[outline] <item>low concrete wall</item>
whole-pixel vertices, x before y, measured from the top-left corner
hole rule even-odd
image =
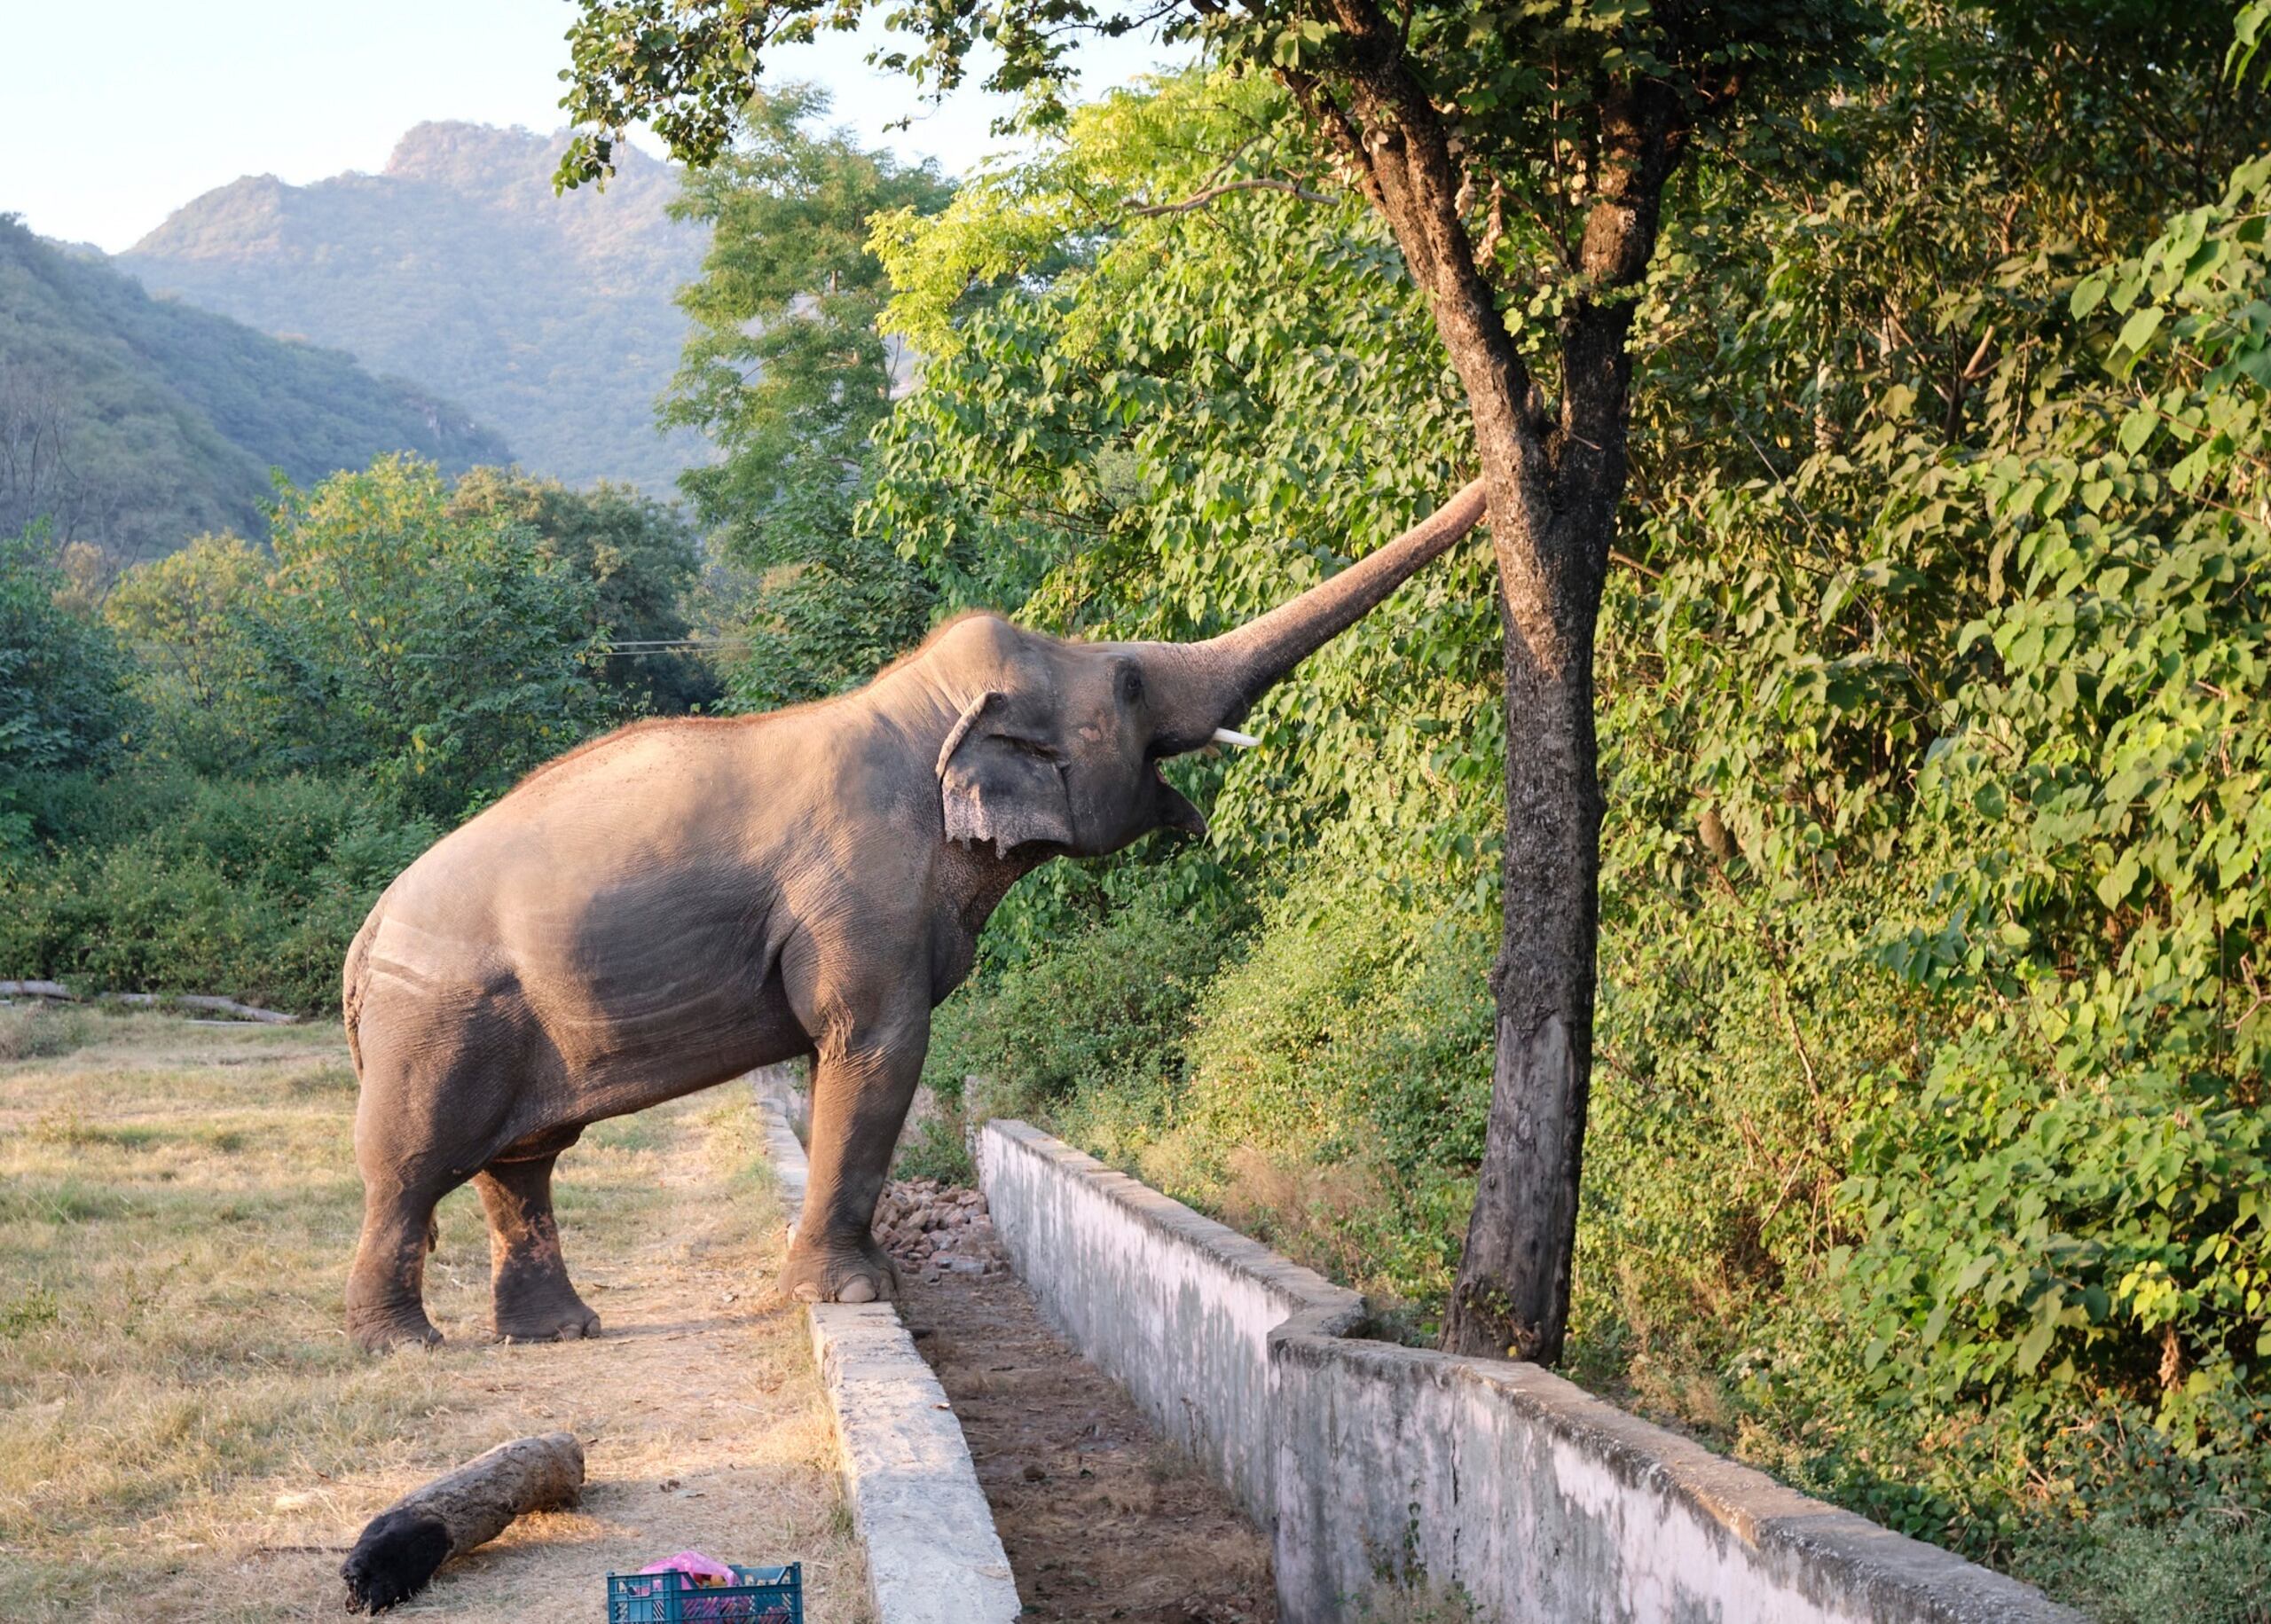
[[[1297,1314],[1317,1314],[1336,1329],[1361,1317],[1359,1297],[1023,1123],[997,1118],[988,1123],[978,1142],[982,1185],[996,1229],[1016,1268],[1049,1318],[1082,1354],[1120,1382],[1167,1436],[1206,1464],[1251,1515],[1266,1527],[1275,1510],[1277,1471],[1272,1454],[1270,1330]]]
[[[1607,1404],[1540,1368],[1351,1339],[1362,1306],[1348,1292],[1024,1124],[995,1120],[980,1137],[980,1178],[1003,1243],[1047,1314],[1081,1353],[1120,1378],[1151,1416],[1214,1471],[1273,1535],[1279,1605],[1289,1624],[1360,1619],[1475,1618],[1527,1624],[2039,1624],[2076,1618],[2026,1587],[1808,1497]]]
[[[869,1595],[877,1624],[1010,1624],[1023,1611],[1011,1572],[956,1416],[892,1304],[807,1306],[808,1327],[839,1444],[846,1496],[866,1557]],[[776,1102],[759,1094],[766,1153],[779,1181],[791,1227],[809,1177],[805,1152]]]

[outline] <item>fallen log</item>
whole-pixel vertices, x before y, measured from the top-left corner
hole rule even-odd
[[[119,1002],[131,1006],[172,1006],[219,1012],[263,1024],[297,1024],[299,1016],[242,1003],[223,996],[198,994],[159,994],[128,992],[97,993],[94,1001]],[[86,1002],[61,983],[42,980],[0,980],[0,997],[33,997],[65,1002]]]
[[[101,999],[133,1005],[165,1005],[224,1013],[240,1018],[271,1024],[296,1024],[300,1017],[291,1014],[248,1005],[224,997],[197,994],[159,995],[138,993],[100,994]]]
[[[341,1569],[347,1589],[346,1607],[350,1612],[381,1612],[420,1592],[444,1561],[493,1539],[521,1514],[573,1504],[584,1481],[585,1465],[581,1445],[571,1433],[559,1432],[511,1440],[403,1496],[367,1525]]]

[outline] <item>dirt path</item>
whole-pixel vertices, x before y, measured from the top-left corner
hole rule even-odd
[[[1159,1439],[1120,1387],[1057,1339],[1015,1275],[924,1266],[916,1247],[898,1248],[907,1291],[902,1314],[955,1406],[1011,1564],[1029,1620],[1120,1620],[1127,1624],[1276,1624],[1268,1543],[1221,1490]],[[983,1257],[988,1240],[980,1236],[966,1248]]]
[[[588,1488],[577,1511],[525,1519],[437,1585],[424,1610],[467,1624],[598,1617],[604,1609],[602,1576],[688,1548],[740,1562],[805,1561],[811,1618],[831,1624],[866,1619],[863,1569],[847,1535],[833,1473],[834,1436],[817,1395],[798,1314],[772,1289],[778,1243],[748,1240],[750,1190],[736,1189],[716,1144],[704,1147],[698,1103],[652,1113],[654,1132],[669,1150],[657,1157],[657,1184],[667,1203],[633,1246],[604,1257],[570,1258],[606,1332],[595,1341],[530,1347],[490,1347],[473,1356],[475,1379],[526,1418],[525,1432],[566,1427],[585,1441]]]
[[[858,1624],[867,1618],[863,1565],[841,1502],[834,1437],[798,1308],[773,1291],[783,1233],[748,1092],[727,1088],[597,1128],[561,1161],[558,1194],[568,1260],[607,1331],[593,1342],[520,1347],[489,1344],[486,1230],[470,1191],[444,1202],[428,1298],[446,1344],[375,1360],[353,1350],[340,1329],[340,1283],[360,1210],[349,1140],[355,1085],[335,1032],[216,1031],[141,1016],[95,1022],[67,1054],[0,1063],[0,1616],[29,1620],[333,1620],[342,1617],[337,1565],[362,1524],[398,1494],[508,1437],[567,1429],[585,1441],[589,1485],[579,1509],[523,1519],[393,1616],[554,1623],[604,1617],[604,1577],[689,1546],[741,1562],[802,1559],[814,1624]]]

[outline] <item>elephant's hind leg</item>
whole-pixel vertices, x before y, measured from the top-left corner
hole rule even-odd
[[[473,1180],[488,1219],[491,1243],[493,1322],[496,1336],[508,1342],[570,1340],[600,1334],[600,1318],[580,1299],[567,1274],[552,1202],[551,1178],[558,1150],[525,1159],[492,1162]]]
[[[347,1328],[356,1343],[367,1351],[382,1351],[405,1344],[433,1345],[444,1339],[423,1312],[422,1281],[425,1259],[432,1244],[434,1207],[450,1185],[419,1181],[396,1169],[365,1167],[365,1217],[346,1291]]]

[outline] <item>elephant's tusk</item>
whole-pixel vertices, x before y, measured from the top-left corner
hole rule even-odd
[[[1260,740],[1254,736],[1234,731],[1226,727],[1216,727],[1212,735],[1213,741],[1245,749],[1255,747],[1260,743]]]

